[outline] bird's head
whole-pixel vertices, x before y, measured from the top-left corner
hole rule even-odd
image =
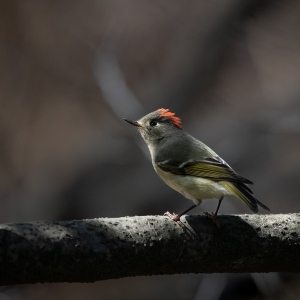
[[[125,119],[124,120],[133,125],[138,129],[141,134],[143,138],[147,144],[155,141],[160,140],[166,137],[174,135],[177,130],[182,130],[181,119],[175,116],[175,113],[171,112],[167,109],[162,108],[157,110],[146,115],[137,121],[132,121]]]

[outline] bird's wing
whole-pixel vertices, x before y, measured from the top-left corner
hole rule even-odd
[[[158,167],[165,172],[169,172],[176,175],[191,176],[200,177],[210,179],[216,181],[225,181],[238,183],[243,184],[254,184],[251,181],[239,175],[224,161],[221,158],[218,157],[214,158],[208,158],[203,160],[191,161],[181,163],[173,161],[169,161],[157,162]]]

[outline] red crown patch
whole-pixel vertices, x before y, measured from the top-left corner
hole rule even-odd
[[[169,109],[161,108],[157,110],[157,111],[161,117],[163,117],[170,118],[173,124],[179,128],[182,129],[181,120],[180,118],[175,116],[175,113],[170,112]]]

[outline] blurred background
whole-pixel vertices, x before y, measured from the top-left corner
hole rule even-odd
[[[201,1],[92,0],[88,1],[68,0],[55,1],[51,0],[0,0],[0,222],[20,222],[36,220],[58,220],[162,214],[167,210],[179,212],[187,208],[191,203],[165,185],[154,172],[146,146],[136,131],[121,119],[125,118],[136,120],[147,113],[162,107],[168,108],[182,118],[184,129],[210,146],[242,175],[254,181],[254,194],[275,213],[299,212],[300,142],[300,1],[257,1],[253,0]],[[189,299],[296,299],[300,296],[299,277],[293,275],[272,273],[235,275],[231,274],[155,276],[119,279],[89,284],[43,284],[0,288],[0,300],[31,299]],[[221,205],[220,214],[251,213],[248,208],[234,198],[228,197]],[[196,214],[216,209],[217,201],[205,202],[191,213]]]

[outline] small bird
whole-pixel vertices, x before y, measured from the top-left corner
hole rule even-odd
[[[202,200],[211,199],[217,199],[219,200],[215,213],[204,213],[217,224],[217,214],[224,196],[229,194],[234,196],[243,202],[254,212],[258,213],[258,206],[270,211],[270,209],[254,197],[251,190],[246,184],[254,184],[251,181],[237,174],[225,161],[206,145],[183,130],[180,118],[168,109],[162,108],[148,114],[137,121],[124,120],[136,127],[149,148],[153,166],[156,172],[165,183],[175,190],[195,203],[180,214],[164,213],[174,221],[180,221],[180,217],[202,203]]]

